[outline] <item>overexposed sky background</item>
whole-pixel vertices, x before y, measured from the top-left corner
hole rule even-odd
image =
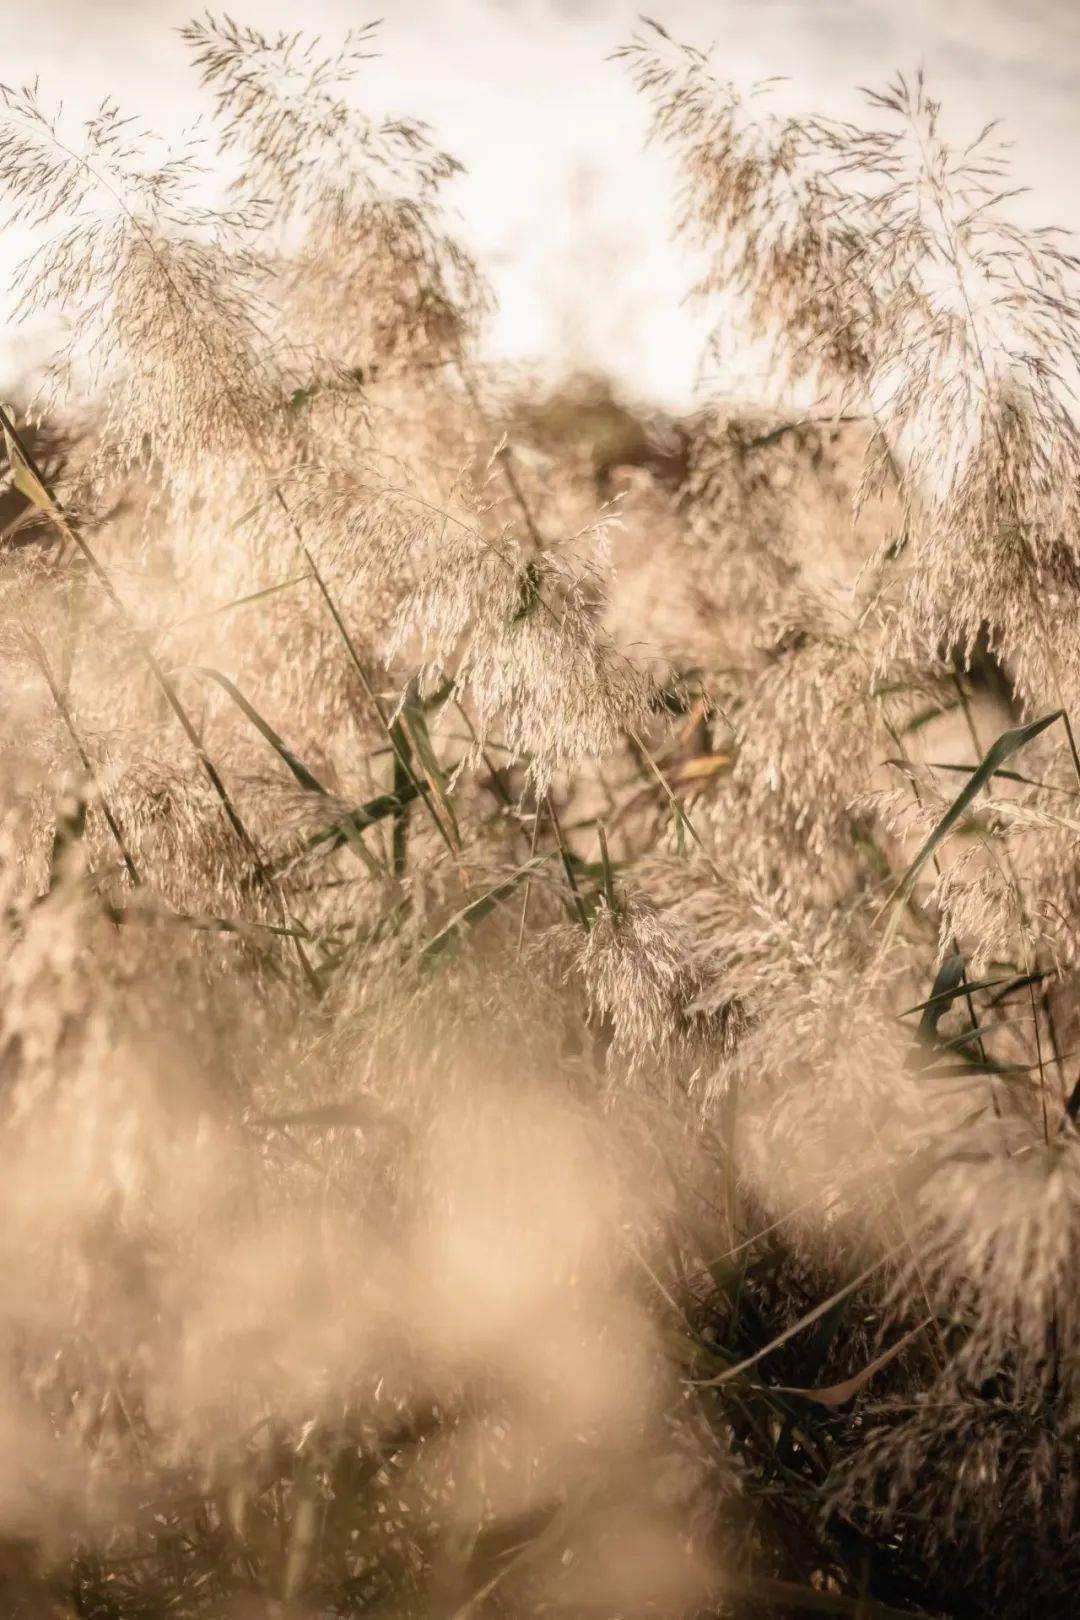
[[[501,303],[488,340],[496,353],[547,369],[604,368],[634,394],[679,407],[691,398],[703,324],[680,303],[691,269],[670,238],[672,176],[661,153],[643,151],[646,115],[619,64],[605,60],[638,26],[633,0],[372,0],[229,0],[232,15],[266,29],[308,27],[331,38],[382,13],[381,57],[356,87],[373,109],[423,117],[468,169],[452,193],[463,235],[479,254]],[[855,111],[855,84],[881,85],[896,68],[925,67],[932,89],[961,135],[999,116],[1013,141],[1017,180],[1036,189],[1023,207],[1036,220],[1080,228],[1080,0],[647,0],[647,9],[677,38],[714,47],[718,70],[738,82],[781,74],[793,80],[785,94],[826,113]],[[38,75],[46,104],[61,98],[72,115],[88,112],[107,93],[167,136],[190,122],[202,104],[175,30],[193,11],[183,0],[38,0],[7,27],[0,77],[10,85]],[[735,392],[753,391],[752,362],[733,357],[721,382]],[[0,277],[5,278],[15,249],[0,242]]]

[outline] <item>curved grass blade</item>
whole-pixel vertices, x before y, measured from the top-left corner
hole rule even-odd
[[[380,794],[309,838],[304,847],[304,854],[321,850],[328,855],[387,816],[396,816],[413,801],[429,792],[428,783],[405,782],[393,793]]]
[[[993,774],[999,778],[1034,787],[1043,791],[1060,793],[1074,797],[1078,796],[1078,790],[1044,782],[1007,769],[999,769]],[[970,773],[978,767],[968,764],[949,763],[934,761],[928,761],[928,769],[958,773]]]
[[[614,871],[609,852],[605,828],[602,821],[598,821],[597,828],[601,858],[602,890],[607,905],[613,916],[617,910],[617,899],[614,878]]]
[[[925,1001],[909,1008],[897,1016],[901,1018],[924,1011],[940,1002],[942,1014],[949,1003],[966,994],[1007,986],[1010,993],[1027,985],[1040,982],[1046,975],[1042,970],[1028,975],[1007,975],[975,981],[957,983],[951,987],[936,991]]]
[[[954,954],[946,958],[935,977],[931,995],[922,1012],[918,1029],[919,1042],[932,1043],[936,1035],[940,1020],[953,1000],[964,994],[967,985],[965,960],[962,955]]]
[[[703,1380],[688,1380],[699,1388],[718,1387],[740,1376],[804,1329],[820,1319],[837,1304],[854,1292],[893,1258],[902,1245],[896,1244],[849,1281],[752,1354],[714,1377]]]
[[[990,1075],[1006,1077],[1030,1073],[1040,1068],[1038,1060],[1029,1064],[1009,1063],[996,1063],[992,1061],[973,1060],[953,1063],[935,1063],[919,1071],[919,1078],[964,1078],[969,1076]],[[1062,1061],[1075,1055],[1070,1053],[1063,1055]]]
[[[407,773],[401,759],[395,753],[393,761],[393,795],[396,801],[393,817],[391,844],[391,868],[395,877],[402,880],[407,870],[409,821],[407,810],[412,787],[416,779]]]
[[[219,616],[267,598],[303,583],[311,577],[307,572],[282,582],[249,593],[217,606],[176,621],[168,627],[174,630]]]
[[[222,687],[241,711],[279,755],[299,784],[307,791],[327,797],[327,790],[318,779],[292,751],[280,736],[247,700],[231,680],[218,670],[207,666],[192,666],[194,672],[210,678]]]
[[[245,715],[281,757],[300,786],[323,797],[329,797],[327,790],[315,775],[293,752],[279,735],[248,701],[230,679],[215,669],[205,666],[192,666],[195,672],[215,680],[229,695]],[[336,829],[342,834],[339,843],[347,843],[373,874],[381,869],[373,854],[358,838],[360,828],[354,825],[350,817],[336,823]]]
[[[461,833],[450,798],[449,783],[433,746],[423,708],[411,693],[403,706],[398,724],[416,752],[423,774],[437,799],[451,829],[458,848],[461,844]]]
[[[422,949],[419,960],[420,968],[426,968],[468,928],[473,927],[491,913],[499,903],[522,882],[533,875],[550,858],[545,854],[534,857],[522,865],[508,878],[457,912]]]
[[[839,1408],[854,1399],[876,1374],[903,1352],[930,1324],[932,1318],[928,1316],[907,1332],[890,1347],[871,1361],[857,1374],[839,1383],[823,1387],[807,1387],[780,1385],[769,1386],[776,1393],[796,1395],[830,1408]]]
[[[1010,729],[999,736],[941,819],[930,834],[890,896],[888,903],[908,900],[921,870],[958,824],[980,791],[999,769],[1002,764],[1023,746],[1064,716],[1064,710],[1059,709],[1022,727]]]
[[[56,501],[30,456],[26,454],[21,440],[9,425],[8,416],[13,417],[15,412],[8,405],[0,418],[13,486],[36,508],[54,515],[59,511]]]

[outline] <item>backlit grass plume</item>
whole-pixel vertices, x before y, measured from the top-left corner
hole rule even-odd
[[[780,87],[739,87],[652,24],[622,53],[676,169],[677,211],[725,330],[771,353],[770,398],[713,401],[675,422],[584,378],[547,392],[484,358],[489,290],[453,223],[456,162],[415,118],[372,116],[364,77],[378,34],[362,25],[339,45],[207,15],[181,31],[208,117],[174,152],[110,100],[78,128],[34,87],[1,92],[0,189],[31,248],[18,276],[24,312],[47,315],[61,347],[0,412],[7,482],[0,494],[0,1071],[5,1174],[0,1189],[0,1610],[14,1617],[447,1620],[842,1616],[1065,1620],[1075,1600],[1077,1329],[1080,762],[1072,729],[1078,678],[1077,265],[1062,238],[1018,225],[994,131],[955,140],[921,76],[870,93],[858,124],[792,112]],[[795,383],[818,402],[801,416],[776,408]]]

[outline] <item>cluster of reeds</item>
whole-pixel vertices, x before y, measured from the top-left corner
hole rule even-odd
[[[74,135],[28,88],[2,90],[0,183],[36,246],[19,275],[25,306],[53,317],[64,341],[33,402],[1,413],[11,487],[3,511],[0,1046],[3,1086],[0,1607],[11,1616],[611,1616],[1066,1616],[1075,1584],[1080,1177],[1077,940],[1080,444],[1068,388],[1080,349],[1077,265],[1057,237],[1012,224],[1001,156],[983,137],[954,149],[921,79],[871,96],[866,126],[779,114],[652,25],[623,54],[682,170],[683,224],[748,334],[820,399],[799,419],[713,405],[679,427],[635,424],[600,392],[585,416],[522,402],[475,350],[488,292],[450,228],[444,193],[457,168],[418,123],[363,114],[364,29],[338,50],[205,17],[183,33],[215,115],[218,141],[167,152],[109,103]]]

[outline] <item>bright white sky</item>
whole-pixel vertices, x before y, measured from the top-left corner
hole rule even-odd
[[[309,26],[329,38],[384,11],[380,59],[357,88],[373,108],[423,117],[469,170],[453,194],[465,237],[479,253],[501,303],[489,342],[500,355],[552,368],[604,367],[634,394],[682,406],[690,397],[702,337],[701,322],[679,304],[690,270],[670,241],[671,176],[660,154],[642,152],[646,116],[618,64],[604,59],[635,30],[635,0],[381,0],[306,0],[229,0],[231,13],[264,28]],[[925,66],[931,86],[961,134],[999,115],[1014,142],[1017,178],[1035,188],[1038,220],[1079,226],[1075,173],[1080,157],[1080,0],[646,0],[674,37],[715,46],[719,69],[737,82],[785,74],[799,103],[830,113],[856,110],[855,84],[881,85],[894,69]],[[6,31],[0,76],[10,84],[38,74],[45,101],[61,98],[72,115],[89,109],[107,93],[166,135],[189,123],[200,107],[175,29],[193,9],[182,0],[35,0]],[[753,389],[752,376],[733,358],[724,386]],[[0,276],[13,255],[0,242]]]

